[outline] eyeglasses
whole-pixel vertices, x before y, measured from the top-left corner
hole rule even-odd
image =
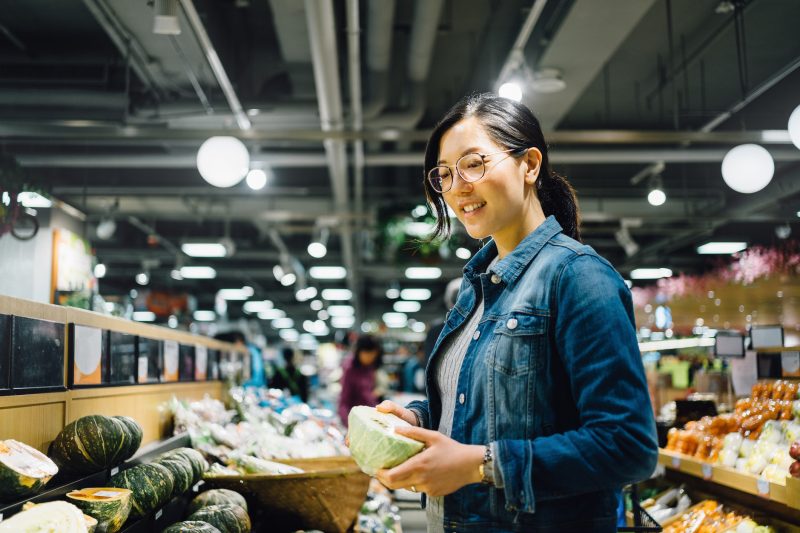
[[[486,170],[486,165],[485,158],[494,155],[505,153],[522,152],[528,148],[514,148],[488,154],[472,153],[464,154],[456,163],[455,168],[459,176],[466,182],[476,182],[484,177]],[[427,175],[427,179],[431,187],[438,193],[444,193],[448,191],[452,188],[454,180],[451,167],[444,165],[440,165],[432,168]]]

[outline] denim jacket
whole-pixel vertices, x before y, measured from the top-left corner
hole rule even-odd
[[[468,262],[456,304],[449,312],[427,366],[427,400],[409,404],[425,428],[437,429],[441,414],[441,400],[433,371],[442,346],[467,320],[477,306],[479,295],[484,299],[485,311],[466,354],[458,379],[452,438],[464,444],[492,444],[503,483],[503,489],[480,484],[468,485],[445,498],[444,525],[446,531],[615,531],[616,496],[623,485],[649,477],[655,468],[658,451],[654,419],[636,337],[630,292],[615,269],[591,248],[564,235],[556,219],[551,216],[487,273],[487,267],[498,252],[491,240]]]

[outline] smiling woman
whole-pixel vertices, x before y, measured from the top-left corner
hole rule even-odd
[[[547,147],[537,119],[525,105],[489,93],[467,98],[452,108],[431,134],[425,157],[425,191],[438,216],[434,238],[450,234],[448,207],[474,239],[492,238],[466,265],[460,291],[430,357],[427,374],[427,400],[414,402],[405,407],[386,401],[377,409],[394,413],[414,427],[396,428],[397,433],[426,443],[423,451],[399,466],[377,472],[377,478],[390,488],[407,488],[427,493],[428,530],[615,532],[618,491],[625,484],[647,478],[655,467],[657,452],[654,420],[635,334],[630,293],[621,276],[591,248],[580,243],[577,201],[569,182],[550,171]]]

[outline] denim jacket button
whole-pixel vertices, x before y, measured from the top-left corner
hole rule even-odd
[[[463,405],[465,402],[465,394],[463,393],[462,392],[459,396],[459,403]]]
[[[476,331],[473,336],[473,340],[477,340],[476,341],[480,338],[480,331]]]
[[[498,284],[502,281],[500,277],[496,274],[492,274],[491,278],[490,278],[492,283],[494,284]]]
[[[512,318],[507,321],[507,328],[511,330],[512,330],[516,328],[518,324],[518,320],[514,318]]]

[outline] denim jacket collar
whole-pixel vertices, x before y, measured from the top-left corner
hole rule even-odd
[[[528,235],[516,246],[512,252],[492,267],[492,271],[500,277],[506,285],[512,284],[525,269],[545,244],[563,229],[552,214],[544,222]],[[497,248],[494,241],[490,240],[467,264],[464,268],[464,274],[467,279],[472,279],[477,275],[485,272],[491,262],[497,255]]]

